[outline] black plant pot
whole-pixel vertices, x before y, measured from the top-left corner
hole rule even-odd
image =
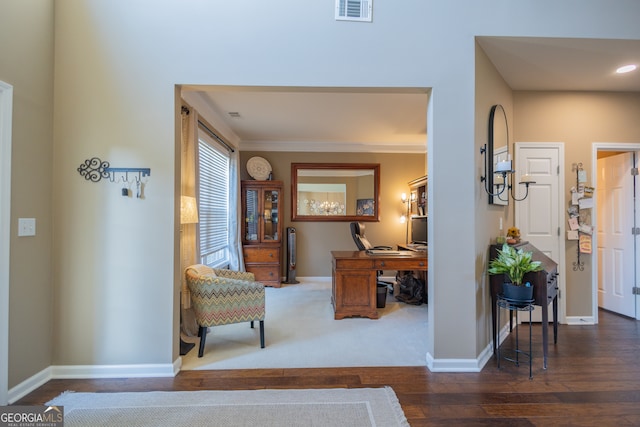
[[[503,283],[503,296],[510,300],[517,301],[521,301],[524,303],[529,303],[533,298],[533,286],[518,286],[511,283]]]

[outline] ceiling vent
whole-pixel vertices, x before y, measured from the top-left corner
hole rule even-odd
[[[336,10],[335,19],[338,20],[358,21],[371,22],[372,20],[372,0],[336,0]]]

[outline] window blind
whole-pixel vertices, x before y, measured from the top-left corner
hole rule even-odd
[[[229,206],[229,153],[218,144],[209,142],[202,136],[199,140],[198,153],[198,175],[199,241],[201,263],[213,267],[222,267],[229,263],[229,235],[228,228]]]

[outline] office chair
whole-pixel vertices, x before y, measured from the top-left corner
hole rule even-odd
[[[393,248],[389,246],[373,246],[368,240],[365,236],[365,224],[358,222],[351,222],[350,225],[351,234],[354,241],[359,251],[360,250],[376,249],[383,250],[390,250]],[[376,284],[383,286],[391,287],[394,285],[392,283],[384,281],[378,279]],[[378,270],[377,273],[378,278],[383,274],[383,270]]]
[[[391,250],[392,248],[388,246],[373,246],[368,240],[365,236],[365,224],[358,222],[353,222],[350,224],[351,234],[353,239],[355,243],[359,250],[377,249],[386,250]]]

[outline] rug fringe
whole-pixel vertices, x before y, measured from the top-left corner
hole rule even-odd
[[[410,427],[410,426],[395,392],[391,386],[384,386],[384,388],[394,412],[400,426]]]
[[[53,405],[56,400],[61,398],[69,394],[75,393],[75,391],[73,390],[66,390],[59,395],[57,396],[53,399],[44,404],[48,406]]]

